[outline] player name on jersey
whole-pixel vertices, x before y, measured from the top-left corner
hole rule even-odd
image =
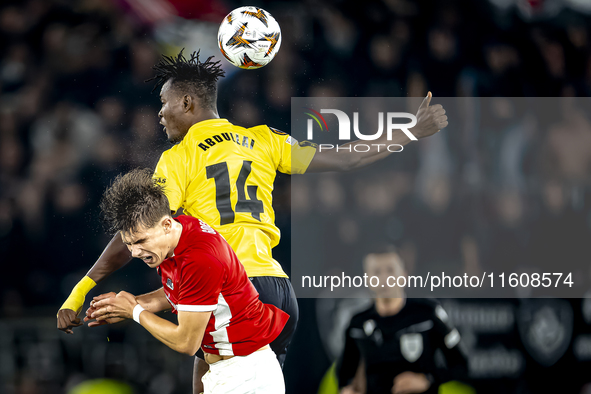
[[[230,141],[234,142],[240,146],[248,148],[252,150],[255,144],[255,140],[246,136],[242,136],[237,133],[232,133],[226,132],[211,137],[206,139],[198,145],[204,152],[218,143]]]

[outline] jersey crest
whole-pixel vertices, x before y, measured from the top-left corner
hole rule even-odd
[[[370,319],[363,324],[363,329],[366,335],[369,337],[374,333],[376,326],[376,324],[374,320],[372,319]]]
[[[421,334],[417,333],[413,333],[411,334],[405,334],[400,337],[400,349],[403,356],[406,360],[412,363],[418,360],[422,353],[423,349],[423,338]]]
[[[288,134],[284,132],[274,128],[270,127],[268,128],[274,133],[280,135],[286,135]]]

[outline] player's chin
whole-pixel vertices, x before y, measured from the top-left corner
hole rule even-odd
[[[151,268],[155,268],[159,266],[160,265],[160,261],[154,258],[153,258],[148,261],[145,261],[146,264]]]
[[[173,144],[176,144],[182,141],[183,140],[183,136],[179,133],[175,133],[171,132],[167,129],[167,133],[168,141]]]

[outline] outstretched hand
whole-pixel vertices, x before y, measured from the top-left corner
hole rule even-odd
[[[123,291],[116,294],[113,292],[107,293],[93,298],[90,307],[87,311],[84,320],[85,322],[89,322],[89,327],[94,327],[106,324],[113,324],[133,317],[133,308],[138,304],[133,295]],[[95,321],[90,320],[95,319]]]
[[[57,316],[57,325],[58,329],[65,332],[69,334],[73,334],[73,328],[81,326],[83,323],[80,318],[77,317],[78,313],[76,311],[69,309],[59,309]]]
[[[448,119],[445,110],[441,104],[430,106],[431,98],[433,93],[429,92],[421,104],[416,115],[417,121],[416,126],[410,129],[410,132],[419,139],[428,137],[436,133],[448,125]]]

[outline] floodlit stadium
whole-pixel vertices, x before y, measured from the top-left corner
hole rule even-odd
[[[73,327],[70,335],[57,329],[57,312],[112,239],[101,218],[100,200],[118,175],[139,167],[155,169],[163,152],[173,147],[161,123],[161,88],[170,74],[153,81],[163,55],[176,59],[181,49],[188,60],[196,50],[202,63],[221,61],[214,69],[219,117],[244,128],[191,139],[197,155],[209,155],[221,148],[243,149],[247,154],[275,145],[265,177],[257,178],[257,165],[242,159],[225,167],[192,168],[186,172],[210,182],[211,196],[212,227],[232,243],[222,226],[234,223],[237,232],[264,224],[264,231],[239,245],[255,255],[267,241],[277,264],[275,276],[288,275],[298,300],[299,320],[282,368],[286,394],[369,394],[393,391],[452,394],[485,393],[591,393],[591,120],[591,7],[586,0],[471,0],[265,1],[258,4],[231,1],[25,0],[0,3],[0,264],[0,394],[189,393],[193,391],[194,357],[173,351],[132,319],[112,325]],[[157,272],[136,259],[88,290],[80,319],[98,294],[123,291],[137,296],[164,286]],[[248,29],[249,17],[263,25],[268,12],[277,22],[267,34]],[[179,196],[175,204],[202,220],[199,203],[187,204],[192,196]],[[164,311],[157,315],[176,324],[176,315]],[[249,15],[232,15],[232,11],[246,4]],[[227,30],[227,42],[218,42],[221,23]],[[232,65],[224,48],[232,48],[232,61],[251,70]],[[246,264],[248,276],[252,276],[257,261]],[[265,189],[255,183],[270,179]],[[235,355],[220,355],[222,363]]]

